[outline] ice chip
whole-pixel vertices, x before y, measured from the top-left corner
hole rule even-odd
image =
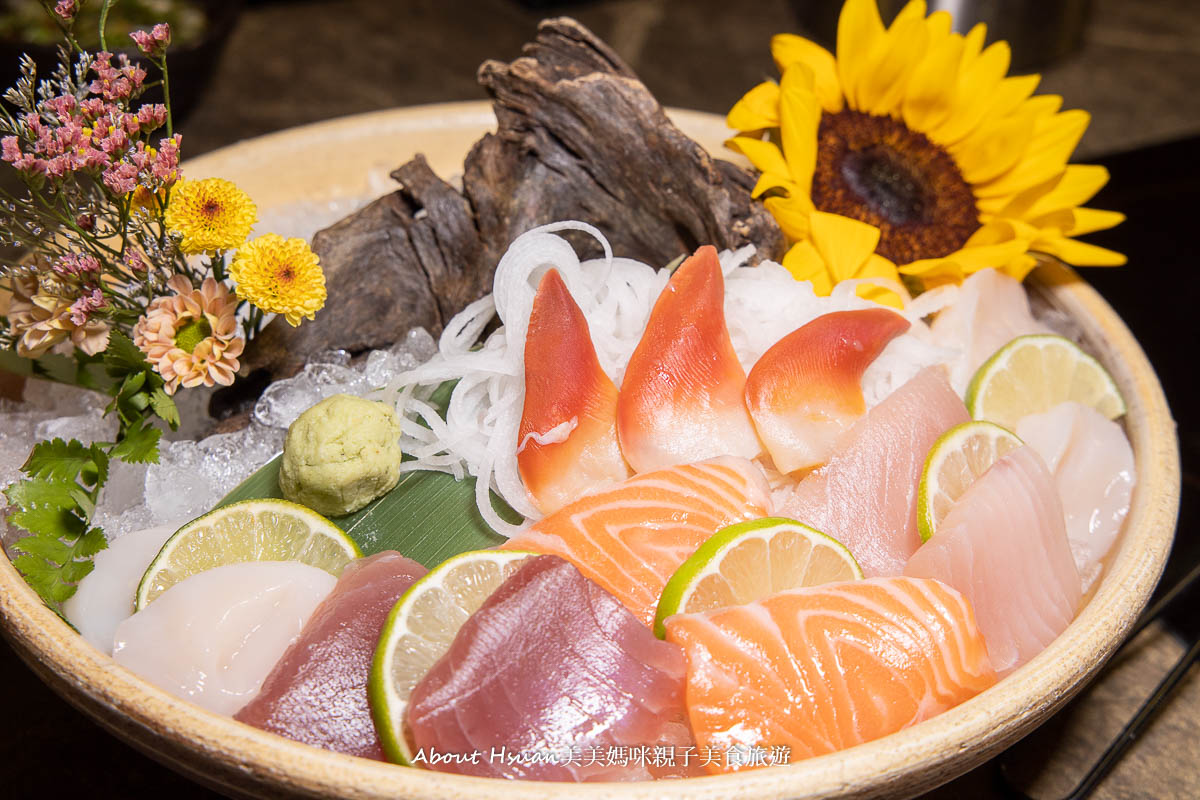
[[[325,365],[348,366],[351,359],[350,354],[345,350],[335,350],[321,351],[310,356],[306,361],[306,365]]]

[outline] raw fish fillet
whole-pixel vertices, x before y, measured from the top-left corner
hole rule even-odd
[[[938,313],[931,326],[933,344],[958,350],[961,354],[949,363],[951,384],[959,394],[963,395],[974,373],[990,356],[1014,338],[1022,335],[1055,332],[1032,317],[1027,294],[1019,281],[993,269],[983,269],[972,274],[961,284],[958,297],[952,304]]]
[[[905,575],[936,578],[963,592],[974,609],[994,666],[999,674],[1008,674],[1041,651],[1065,629],[1077,613],[1081,597],[1080,579],[1067,540],[1062,509],[1053,480],[1036,451],[1025,445],[1004,456],[973,483],[953,505],[933,537],[914,554],[905,568]]]
[[[63,610],[68,620],[88,642],[108,655],[112,652],[114,634],[118,625],[135,612],[134,599],[143,575],[168,538],[175,532],[177,525],[165,525],[128,533],[112,540],[106,548],[95,555],[93,571],[79,582],[76,593],[64,603]]]
[[[654,304],[645,330],[626,367],[618,400],[617,419],[618,437],[623,454],[637,473],[724,455],[753,458],[763,450],[746,409],[744,396],[745,374],[733,347],[724,317],[724,281],[715,247],[703,246],[680,265]]]
[[[312,613],[333,588],[337,579],[323,570],[298,562],[246,562],[217,567],[191,576],[169,588],[139,612],[122,622],[114,633],[114,660],[163,689],[217,713],[231,715],[257,695],[265,678],[303,628]]]
[[[556,270],[551,270],[543,276],[533,303],[524,349],[525,387],[523,411],[519,430],[517,460],[521,478],[539,511],[549,514],[591,489],[625,479],[631,472],[620,451],[616,432],[617,388],[599,364],[585,317]],[[540,439],[559,426],[573,426],[564,440],[541,443]]]
[[[673,572],[713,533],[732,523],[771,515],[769,491],[764,475],[751,461],[732,457],[723,457],[637,475],[622,483],[580,498],[510,539],[501,548],[559,555],[574,564],[583,574],[613,594],[647,626],[652,626],[660,593]]]
[[[821,315],[779,340],[758,359],[746,380],[745,399],[754,424],[778,471],[787,473],[824,464],[832,453],[836,438],[866,411],[862,388],[862,375],[890,341],[906,331],[911,323],[895,312],[881,308],[832,312]]]
[[[480,776],[566,781],[635,780],[687,773],[679,765],[654,767],[648,760],[631,760],[627,766],[609,764],[610,748],[663,746],[680,750],[692,744],[684,709],[684,658],[677,646],[659,640],[610,594],[582,576],[574,566],[556,556],[541,556],[524,564],[462,625],[449,651],[413,689],[408,720],[416,746],[416,763],[440,770]],[[434,753],[480,754],[475,763],[435,763]],[[525,763],[518,756],[550,752],[553,760]]]
[[[917,489],[927,453],[940,434],[969,418],[962,402],[948,384],[943,370],[938,366],[926,368],[874,407],[840,437],[828,464],[802,480],[791,493],[780,496],[778,514],[802,521],[836,538],[852,552],[867,577],[898,575],[920,543],[916,518]]]
[[[300,742],[337,752],[380,760],[384,758],[368,705],[367,688],[369,671],[382,627],[390,610],[407,588],[427,571],[422,565],[392,550],[354,561],[346,567],[329,596],[317,608],[299,636],[268,675],[258,696],[234,715],[237,720]]]
[[[1101,560],[1108,552],[1120,531],[1129,509],[1136,476],[1132,449],[1120,426],[1092,408],[1073,402],[1066,402],[1044,413],[1026,416],[1019,421],[1016,432],[1023,441],[1037,451],[1053,474],[1065,515],[1066,531],[1076,566],[1083,579],[1085,593],[1101,572]]]
[[[785,763],[840,750],[908,727],[952,707],[992,685],[997,680],[970,606],[961,594],[938,581],[895,577],[834,583],[782,592],[749,604],[697,614],[679,614],[666,619],[667,641],[681,644],[687,656],[687,710],[699,749],[711,747],[724,753],[734,747],[788,748],[775,763]],[[724,757],[706,767],[712,772],[734,771],[752,765]]]

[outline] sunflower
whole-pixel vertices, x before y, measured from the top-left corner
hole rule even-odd
[[[168,230],[181,235],[180,249],[187,254],[213,253],[237,248],[245,242],[257,218],[256,206],[249,196],[230,181],[217,178],[199,180],[181,180],[172,188],[164,219]]]
[[[303,239],[297,238],[286,239],[278,234],[267,234],[245,244],[238,250],[230,266],[230,276],[234,280],[238,297],[247,300],[262,311],[284,315],[290,325],[298,326],[303,318],[312,320],[316,312],[322,308],[326,299],[325,279],[317,256]]]
[[[836,55],[801,37],[782,33],[772,39],[772,54],[781,74],[780,83],[766,82],[749,91],[730,111],[726,122],[740,133],[726,144],[747,157],[762,174],[754,189],[790,239],[801,244],[814,234],[814,212],[845,216],[878,229],[875,254],[927,286],[954,281],[983,267],[996,267],[1021,280],[1037,264],[1033,252],[1047,253],[1080,267],[1125,264],[1125,256],[1072,238],[1114,226],[1125,218],[1121,213],[1081,207],[1107,182],[1108,172],[1101,166],[1066,164],[1091,118],[1082,110],[1061,111],[1061,97],[1034,94],[1040,76],[1007,76],[1011,50],[1002,40],[984,48],[986,27],[978,24],[964,36],[951,31],[951,15],[940,11],[927,17],[924,0],[910,1],[886,29],[873,0],[846,0],[839,19]],[[784,262],[796,274],[801,259],[812,269],[811,245],[801,254],[796,244]]]

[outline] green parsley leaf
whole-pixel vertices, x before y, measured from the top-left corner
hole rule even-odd
[[[157,428],[145,422],[141,426],[126,430],[124,436],[111,451],[111,455],[129,463],[158,463],[158,443],[162,432]]]
[[[160,388],[155,388],[150,395],[150,405],[155,414],[166,422],[174,431],[180,423],[180,417],[178,409],[173,399]]]
[[[76,440],[65,441],[60,438],[37,443],[22,468],[23,472],[32,477],[56,480],[72,480],[86,467],[93,464],[93,450]]]
[[[140,372],[150,369],[142,352],[129,337],[117,330],[111,330],[108,345],[103,356],[104,365],[111,376],[119,377],[127,373]]]

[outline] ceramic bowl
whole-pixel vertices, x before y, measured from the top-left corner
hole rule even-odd
[[[1147,602],[1170,551],[1178,508],[1180,477],[1176,431],[1154,370],[1126,326],[1096,292],[1063,265],[1046,265],[1037,271],[1031,287],[1079,323],[1087,346],[1113,374],[1129,404],[1126,424],[1139,473],[1125,530],[1110,557],[1101,583],[1070,627],[1041,654],[989,690],[951,710],[904,731],[838,753],[739,774],[652,783],[571,786],[571,797],[659,800],[666,798],[907,798],[949,780],[988,759],[1033,729],[1087,682],[1113,652]],[[151,686],[86,643],[40,602],[7,561],[0,557],[0,609],[4,630],[16,649],[45,682],[109,730],[155,758],[226,794],[263,797],[440,798],[547,798],[562,794],[561,785],[461,777],[367,761],[310,748],[210,713]],[[317,124],[251,140],[199,158],[186,166],[190,178],[217,174],[235,181],[256,199],[265,215],[284,207],[338,209],[360,197],[389,190],[379,176],[421,151],[442,176],[456,174],[470,145],[495,123],[487,103],[464,103],[395,110]],[[676,110],[671,115],[687,133],[717,154],[727,133],[720,117]]]

